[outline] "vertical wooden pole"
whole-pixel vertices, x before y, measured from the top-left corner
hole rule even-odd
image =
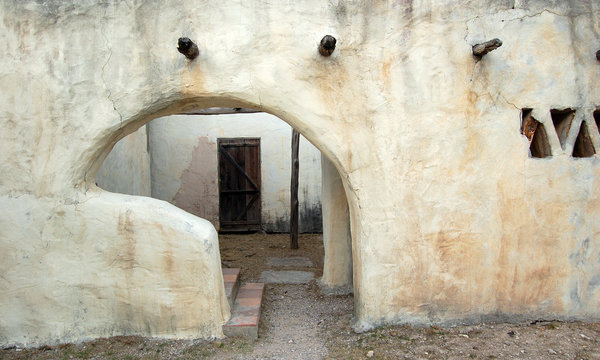
[[[298,222],[299,218],[298,209],[299,205],[298,200],[298,187],[299,165],[299,133],[293,129],[292,134],[292,154],[291,187],[291,206],[290,231],[291,249],[298,249]]]

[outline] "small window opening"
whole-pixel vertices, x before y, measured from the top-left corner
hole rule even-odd
[[[566,141],[568,137],[575,114],[575,110],[569,108],[562,110],[557,110],[555,109],[551,110],[551,114],[552,120],[562,148],[564,151],[565,147]]]
[[[543,124],[538,121],[531,115],[532,109],[527,108],[522,110],[522,116],[521,133],[527,137],[530,143],[530,157],[541,158],[552,156],[551,149],[545,129]]]
[[[527,137],[530,143],[536,130],[539,124],[540,123],[531,116],[532,109],[528,108],[524,108],[526,109],[522,109],[522,114],[521,133]]]
[[[593,112],[595,113],[593,114],[597,127],[597,128],[599,131],[600,134],[600,109],[597,110]]]
[[[573,157],[581,158],[586,157],[590,157],[595,154],[595,150],[589,134],[589,131],[586,120],[581,125],[579,132],[574,145],[573,152]]]

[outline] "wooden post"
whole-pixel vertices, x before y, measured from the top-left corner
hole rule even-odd
[[[190,39],[186,37],[183,37],[178,39],[178,48],[177,46],[178,51],[188,58],[190,60],[194,60],[199,54],[199,50],[196,44]]]
[[[299,217],[298,210],[299,206],[298,199],[298,186],[299,164],[299,133],[293,128],[292,135],[292,154],[291,187],[291,205],[290,228],[291,249],[298,249],[298,223]]]
[[[482,43],[474,45],[472,48],[473,55],[479,58],[483,57],[485,55],[491,51],[492,51],[502,46],[502,42],[500,39],[496,38],[489,41]]]
[[[336,40],[333,36],[329,35],[327,35],[322,38],[318,50],[321,55],[327,57],[331,55],[335,49],[336,44]]]

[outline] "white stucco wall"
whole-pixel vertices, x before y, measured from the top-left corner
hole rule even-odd
[[[322,177],[322,196],[323,228],[324,262],[323,275],[319,282],[323,290],[328,293],[348,293],[352,291],[352,279],[353,275],[352,264],[352,243],[348,205],[342,181],[336,168],[325,156],[321,158]]]
[[[143,126],[135,132],[120,140],[114,147],[103,163],[96,175],[96,184],[103,189],[108,191],[132,195],[151,196],[150,165],[150,159],[148,149],[146,126]]]
[[[270,232],[289,232],[290,202],[291,150],[291,137],[292,129],[289,125],[273,115],[261,113],[202,115],[177,115],[156,119],[149,123],[152,165],[152,197],[168,201],[185,210],[209,220],[218,229],[219,211],[217,139],[222,138],[249,137],[260,138],[262,185],[261,183],[262,221],[264,230]],[[321,178],[320,151],[301,136],[299,159],[300,163],[299,190],[299,228],[301,232],[321,232]]]
[[[288,122],[322,151],[340,173],[348,203],[351,225],[356,329],[363,329],[387,323],[442,324],[488,320],[600,319],[600,134],[591,114],[600,107],[600,65],[595,55],[600,43],[600,4],[594,0],[549,1],[537,0],[356,1],[265,2],[197,0],[86,2],[16,0],[0,2],[0,33],[3,55],[0,59],[0,301],[0,345],[50,343],[111,334],[216,337],[229,312],[224,298],[219,256],[213,225],[160,200],[105,193],[94,186],[96,172],[116,142],[154,118],[211,106],[246,107],[266,111]],[[552,156],[544,159],[529,158],[529,142],[520,132],[522,108],[532,108],[534,116],[552,131],[551,109],[574,108],[577,114],[563,148],[555,132],[549,131]],[[585,120],[597,154],[580,160],[571,156],[576,134]],[[198,43],[200,56],[191,62],[176,51],[177,38],[187,36]],[[472,45],[493,38],[503,39],[504,45],[481,59],[472,57]],[[326,33],[338,38],[336,51],[327,59],[318,54],[317,44]]]
[[[88,191],[85,200],[48,198],[40,200],[31,195],[0,198],[0,210],[2,230],[1,275],[0,342],[32,346],[42,343],[73,342],[106,336],[144,334],[148,336],[168,338],[211,338],[223,336],[221,325],[229,319],[229,307],[224,291],[217,235],[211,224],[167,203],[150,198],[110,193],[97,189]],[[22,235],[39,241],[25,246],[14,231],[23,231]],[[13,225],[28,224],[24,231]]]

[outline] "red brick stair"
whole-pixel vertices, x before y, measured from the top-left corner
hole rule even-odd
[[[237,295],[240,286],[240,282],[239,278],[240,270],[239,268],[222,268],[223,275],[226,295],[231,309],[233,306],[233,302]]]
[[[226,290],[230,304],[234,298],[231,308],[231,318],[223,327],[223,331],[226,336],[235,337],[242,337],[254,340],[258,338],[258,328],[260,316],[260,311],[264,287],[264,283],[247,283],[243,285],[236,291],[234,291],[236,281],[239,287],[239,269],[223,269]],[[230,293],[235,296],[229,298]],[[227,288],[231,287],[231,293]],[[237,296],[234,295],[237,291]]]

